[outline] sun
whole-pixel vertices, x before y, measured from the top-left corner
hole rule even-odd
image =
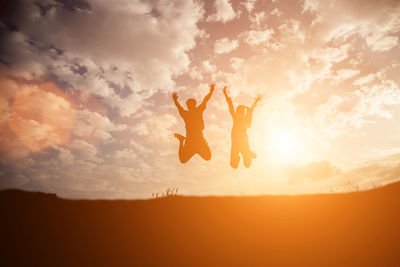
[[[269,131],[269,140],[267,149],[273,156],[274,160],[285,163],[294,162],[300,160],[299,158],[303,150],[302,148],[302,144],[300,140],[295,131],[291,131],[286,129],[274,129]]]

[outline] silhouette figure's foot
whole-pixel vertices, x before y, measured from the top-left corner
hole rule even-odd
[[[176,133],[175,132],[174,137],[175,137],[181,142],[182,142],[186,139],[185,138],[183,135]]]

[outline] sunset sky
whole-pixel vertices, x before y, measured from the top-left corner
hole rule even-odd
[[[207,1],[171,0],[15,0],[2,3],[0,25],[0,189],[13,188],[56,193],[66,198],[146,198],[169,187],[178,187],[183,195],[239,195],[316,193],[369,188],[400,180],[400,2],[396,0],[303,0],[299,1],[279,0],[213,0]],[[185,134],[184,124],[173,103],[170,93],[177,91],[183,107],[188,97],[195,97],[198,102],[207,94],[211,83],[216,83],[216,90],[204,113],[206,138],[212,151],[212,159],[208,162],[196,156],[183,166],[178,159],[178,141],[172,136],[176,132]],[[250,105],[260,92],[264,97],[255,110],[252,127],[249,131],[250,145],[258,157],[248,169],[241,164],[236,171],[229,166],[231,119],[222,89],[226,84],[235,104]]]

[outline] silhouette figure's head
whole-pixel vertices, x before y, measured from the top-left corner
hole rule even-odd
[[[245,106],[243,105],[239,105],[236,110],[236,114],[240,116],[244,116],[245,114]]]
[[[192,98],[189,98],[186,102],[187,107],[189,111],[192,110],[194,110],[196,108],[196,104],[197,104],[196,100]]]

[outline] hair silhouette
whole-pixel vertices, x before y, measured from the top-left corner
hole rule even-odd
[[[205,96],[201,104],[198,107],[196,100],[190,97],[186,102],[187,110],[183,109],[178,100],[178,96],[176,92],[172,93],[172,97],[180,115],[183,119],[185,123],[186,137],[177,133],[173,134],[179,141],[179,159],[181,163],[186,163],[196,154],[200,155],[204,159],[208,161],[211,159],[211,151],[206,140],[205,139],[203,133],[204,128],[203,113],[206,107],[207,102],[209,101],[214,91],[214,84],[211,84],[209,93]]]
[[[249,168],[253,159],[256,158],[256,154],[250,150],[248,139],[247,130],[251,125],[253,112],[257,104],[261,100],[261,96],[258,96],[255,100],[253,104],[250,108],[244,105],[239,105],[235,111],[232,100],[227,94],[226,85],[223,90],[227,103],[228,103],[229,111],[233,119],[233,125],[231,135],[231,155],[230,164],[232,168],[236,169],[240,161],[240,153],[242,155],[244,166]]]

